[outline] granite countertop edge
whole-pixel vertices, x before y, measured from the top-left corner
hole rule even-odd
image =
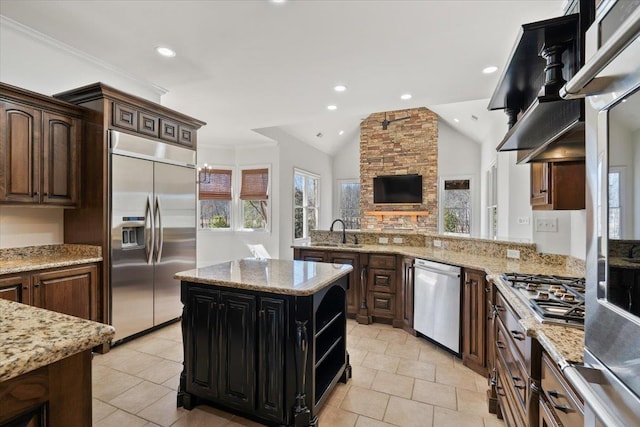
[[[101,246],[74,244],[60,244],[58,245],[45,245],[20,248],[14,248],[0,249],[0,275],[28,272],[70,266],[101,262],[103,261]]]
[[[0,382],[6,381],[81,352],[111,341],[115,333],[115,329],[111,326],[15,302],[0,299]]]

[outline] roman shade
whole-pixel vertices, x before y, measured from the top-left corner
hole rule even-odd
[[[261,169],[248,169],[242,170],[242,182],[241,186],[240,199],[245,200],[268,200],[268,187],[269,171],[266,167]]]
[[[232,195],[231,191],[232,185],[232,170],[214,169],[208,169],[206,168],[199,171],[199,196],[200,200],[232,200]]]

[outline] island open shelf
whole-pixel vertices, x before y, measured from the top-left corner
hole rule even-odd
[[[235,279],[219,265],[177,274],[181,282],[181,297],[184,307],[182,322],[184,349],[184,369],[181,375],[177,405],[190,409],[199,404],[206,404],[239,414],[267,425],[316,426],[318,413],[338,381],[346,382],[351,375],[346,343],[346,293],[351,266],[301,261],[267,260],[242,260],[228,263],[229,270],[241,269],[243,273]],[[283,277],[291,277],[292,287],[282,286]],[[272,283],[276,276],[280,283]],[[291,274],[281,274],[283,269]]]

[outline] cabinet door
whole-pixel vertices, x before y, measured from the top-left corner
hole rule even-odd
[[[0,277],[0,298],[22,303],[27,304],[31,303],[30,293],[29,275],[9,275]]]
[[[159,137],[159,126],[160,118],[157,116],[149,113],[143,112],[138,112],[138,131],[142,134],[151,136],[157,138]]]
[[[367,302],[369,309],[369,313],[374,316],[387,318],[394,319],[396,311],[395,306],[395,294],[373,292],[369,292],[368,295],[369,297]]]
[[[375,268],[370,268],[368,281],[369,285],[369,291],[380,292],[395,293],[396,270],[392,270]]]
[[[206,398],[213,399],[218,398],[219,371],[218,367],[219,361],[219,343],[216,339],[218,335],[219,302],[220,296],[218,291],[214,291],[196,288],[189,288],[185,305],[190,310],[183,320],[186,324],[184,328],[186,332],[185,344],[186,388],[187,392]]]
[[[160,138],[167,141],[172,142],[178,142],[178,123],[162,118],[160,120]]]
[[[531,163],[530,175],[531,177],[531,195],[530,202],[531,206],[536,206],[539,208],[543,208],[551,203],[550,196],[551,198],[550,186],[551,182],[550,178],[549,163]]]
[[[355,316],[360,305],[359,284],[359,254],[351,252],[333,252],[328,254],[328,262],[332,263],[352,265],[353,269],[349,274],[348,278],[347,303],[347,313]]]
[[[79,158],[81,127],[81,123],[79,119],[64,116],[44,111],[43,116],[43,159],[42,163],[43,171],[42,203],[67,206],[73,206],[77,204],[78,198],[79,174]]]
[[[19,203],[39,203],[40,182],[41,140],[42,115],[41,111],[28,106],[0,101],[0,202]]]
[[[194,149],[196,148],[196,139],[197,131],[192,128],[187,126],[179,125],[178,138],[178,143]]]
[[[250,368],[255,366],[256,312],[256,297],[228,292],[221,292],[220,309],[220,379],[219,396],[220,400],[238,409],[253,410],[255,398],[255,370]]]
[[[90,320],[96,320],[97,265],[89,265],[81,267],[68,268],[33,274],[31,279],[34,295],[34,305],[38,307]]]
[[[304,261],[325,262],[327,258],[327,254],[323,251],[315,250],[301,250],[299,259]]]
[[[403,328],[413,329],[413,314],[414,292],[414,258],[404,257],[402,261],[402,299],[401,301],[402,305],[401,309],[402,315]]]
[[[486,373],[485,366],[485,289],[485,274],[480,271],[468,270],[464,269],[463,302],[463,346],[462,351],[463,363],[475,371],[483,375]]]
[[[122,104],[115,102],[113,104],[113,116],[112,121],[113,125],[119,127],[130,130],[134,132],[138,130],[138,113],[136,109],[127,105]]]
[[[259,387],[257,395],[257,409],[259,415],[280,422],[284,416],[284,382],[285,374],[284,370],[285,362],[286,328],[286,301],[272,298],[260,298],[259,306],[258,333],[258,381]]]

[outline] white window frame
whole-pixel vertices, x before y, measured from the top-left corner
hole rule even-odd
[[[337,203],[337,218],[343,219],[341,213],[342,208],[341,204],[342,196],[342,184],[357,184],[361,185],[360,179],[356,178],[350,179],[341,179],[337,181],[337,196],[338,194]],[[352,229],[348,228],[347,230],[354,231],[358,231],[361,229]],[[359,216],[362,217],[362,215]]]
[[[237,222],[237,217],[236,212],[237,208],[235,199],[237,194],[235,182],[237,179],[236,167],[227,165],[210,165],[205,163],[206,167],[213,169],[231,170],[232,176],[231,188],[232,194],[232,198],[229,202],[230,206],[230,213],[229,215],[230,227],[226,228],[203,228],[200,226],[201,204],[201,200],[199,197],[199,167],[196,171],[197,203],[197,213],[198,231],[201,232],[227,233],[234,232]]]
[[[487,199],[486,206],[487,217],[486,221],[487,231],[487,236],[491,239],[497,239],[497,224],[493,225],[493,212],[498,216],[498,188],[497,181],[498,173],[497,162],[493,162],[486,171],[487,183],[487,190],[486,195]]]
[[[236,205],[236,220],[237,227],[235,230],[240,232],[255,233],[271,233],[273,220],[272,215],[272,194],[271,190],[272,180],[272,173],[271,164],[245,164],[237,166],[237,178],[235,179],[234,194],[235,194],[234,201]],[[242,170],[260,169],[264,169],[268,169],[268,177],[267,194],[269,198],[267,200],[267,228],[258,229],[244,228],[244,204],[242,199],[240,199],[240,195],[242,183]]]
[[[307,178],[311,178],[317,180],[318,197],[315,208],[317,212],[319,222],[319,218],[321,202],[321,175],[299,168],[294,167],[292,185],[292,219],[293,217],[292,226],[292,235],[294,244],[305,242],[309,241],[310,237],[309,235],[311,230],[308,230],[307,209],[309,208],[307,199],[306,184],[303,189],[303,237],[299,238],[295,238],[295,212],[296,208],[295,201],[295,179],[296,175],[301,175]]]
[[[472,175],[453,175],[451,176],[441,176],[438,183],[439,191],[439,201],[438,206],[439,216],[438,225],[439,233],[444,235],[461,236],[470,237],[473,232],[473,204],[475,188],[474,179]],[[445,181],[453,181],[456,180],[468,180],[469,182],[470,201],[469,214],[469,233],[458,233],[444,232],[444,188]]]

